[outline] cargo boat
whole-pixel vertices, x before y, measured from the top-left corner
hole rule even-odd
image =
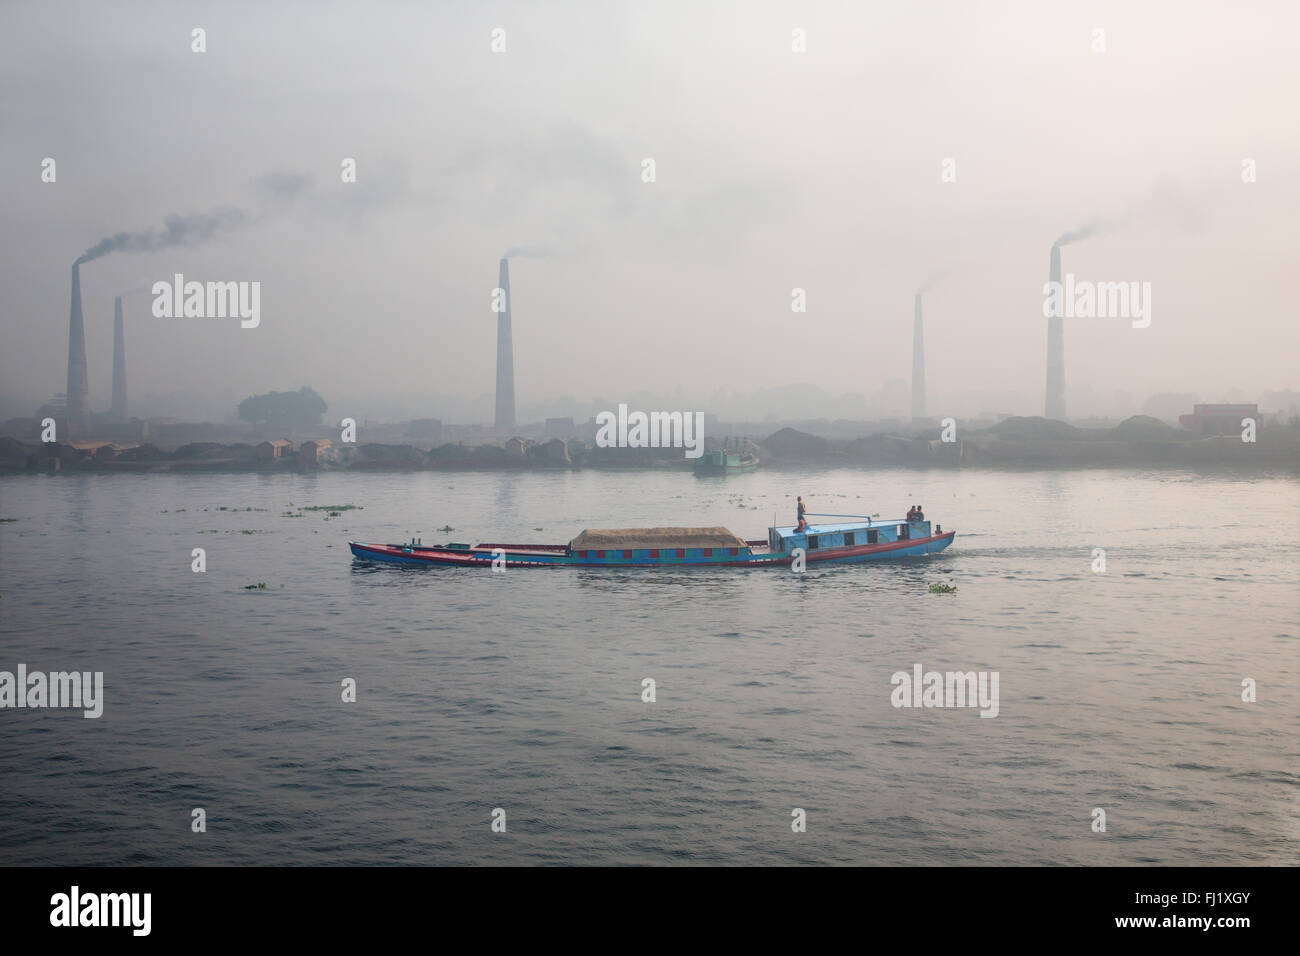
[[[788,567],[800,554],[807,563],[846,563],[921,556],[943,551],[952,541],[956,533],[932,526],[928,520],[882,519],[851,515],[809,515],[813,518],[847,519],[825,524],[809,524],[803,532],[794,527],[769,527],[767,539],[744,540],[723,527],[695,528],[586,529],[567,544],[455,543],[427,546],[414,541],[408,544],[368,544],[348,542],[357,561],[481,568],[567,567]]]
[[[751,473],[757,469],[759,461],[755,455],[723,450],[716,450],[706,453],[694,463],[694,473],[700,476],[727,475]]]

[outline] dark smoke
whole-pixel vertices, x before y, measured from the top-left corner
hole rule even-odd
[[[1077,228],[1064,233],[1052,244],[1057,247],[1071,244],[1091,237],[1109,230],[1113,226],[1099,219],[1094,219]]]
[[[175,246],[194,245],[209,240],[219,233],[239,227],[249,221],[245,213],[235,207],[223,207],[207,214],[189,215],[172,215],[165,218],[163,228],[139,232],[122,232],[105,238],[89,248],[76,260],[76,264],[87,262],[115,252],[151,252]]]
[[[305,194],[314,187],[314,179],[311,175],[293,172],[278,172],[266,175],[257,181],[255,185],[262,191],[278,198],[293,199]]]
[[[507,259],[514,258],[546,258],[552,254],[550,248],[544,245],[521,245],[512,247],[505,252],[502,257]]]

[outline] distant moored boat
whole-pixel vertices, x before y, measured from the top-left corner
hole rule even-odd
[[[725,475],[749,473],[757,469],[759,461],[755,455],[723,450],[709,451],[695,461],[694,470],[697,475]]]

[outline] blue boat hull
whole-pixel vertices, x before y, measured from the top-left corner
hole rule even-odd
[[[693,568],[740,567],[744,568],[789,567],[795,559],[790,552],[755,551],[751,548],[613,549],[597,551],[573,551],[563,546],[479,546],[474,548],[426,547],[406,545],[380,545],[348,542],[356,560],[412,566],[449,566],[479,568],[574,567],[686,567]],[[920,538],[865,545],[806,550],[803,557],[807,564],[845,564],[925,556],[942,551],[952,543],[955,531]]]

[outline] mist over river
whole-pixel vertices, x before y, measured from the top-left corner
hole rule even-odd
[[[1294,472],[762,470],[747,476],[703,480],[682,472],[381,473],[25,476],[0,479],[0,562],[0,671],[103,671],[103,711],[0,709],[0,864],[1294,864],[1299,856],[1297,718],[1300,714],[1300,484]],[[414,569],[353,563],[347,541],[566,542],[584,528],[724,524],[746,539],[794,521],[796,494],[815,512],[901,516],[913,502],[957,538],[943,554],[907,561],[790,570]],[[977,708],[901,708],[891,705],[891,674],[924,670],[999,673],[998,716],[985,720]],[[206,572],[191,571],[193,548],[206,550]],[[792,832],[793,809],[806,810],[807,832]],[[493,808],[505,809],[506,833],[492,832]],[[191,831],[193,809],[206,811],[206,832]],[[344,679],[356,680],[356,702],[340,699]],[[654,678],[655,702],[642,701],[642,679]],[[1093,832],[1094,808],[1105,810],[1106,832]],[[1242,701],[1244,679],[1255,681],[1257,700]]]

